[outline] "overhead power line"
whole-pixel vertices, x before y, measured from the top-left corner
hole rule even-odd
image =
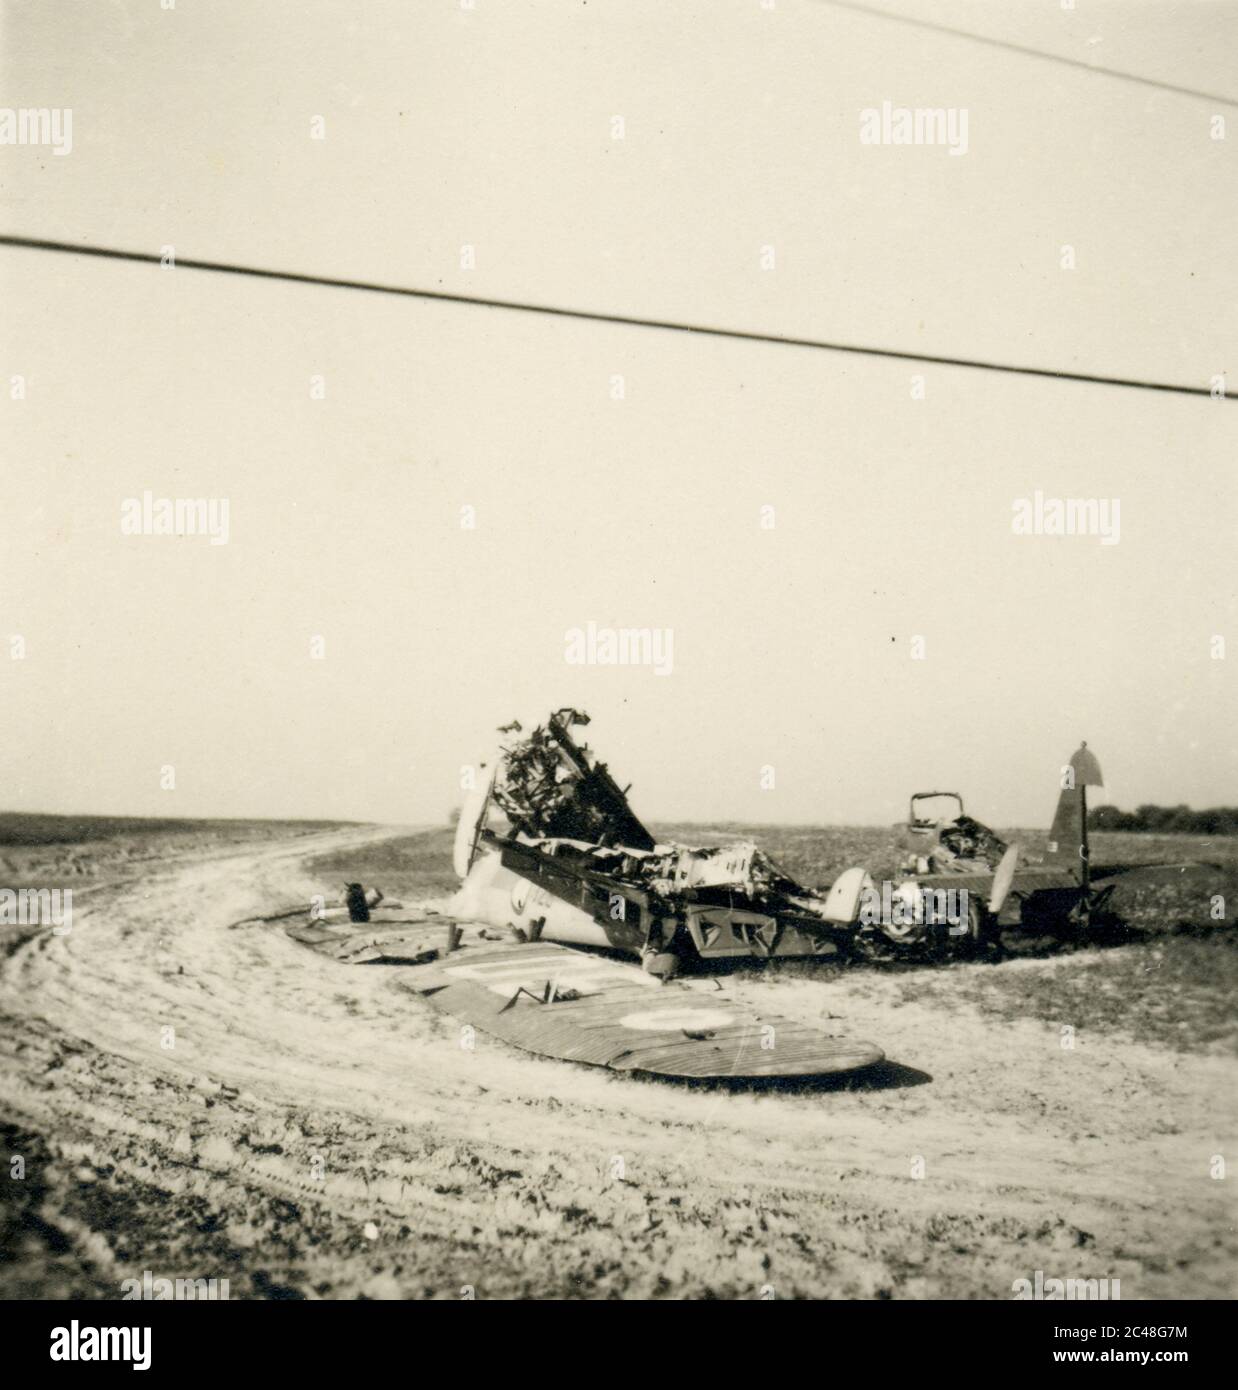
[[[685,322],[386,284],[376,282],[177,257],[175,268],[406,297],[426,301],[471,306],[614,325],[702,335],[740,341],[769,344],[1084,383],[1209,397],[1213,393],[1206,387],[996,362],[980,359],[933,354]],[[0,234],[0,246],[155,265],[162,264],[160,254]]]
[[[927,30],[1079,69],[1100,75],[1190,97],[1231,106],[1238,106],[1238,97],[1219,95],[1137,74],[1113,69],[1071,57],[958,28],[930,20],[890,11],[853,0],[817,0],[830,6]]]

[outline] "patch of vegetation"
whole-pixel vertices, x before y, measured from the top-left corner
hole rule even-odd
[[[1224,807],[1195,811],[1185,805],[1166,807],[1148,804],[1142,805],[1132,812],[1125,812],[1112,805],[1097,806],[1089,812],[1088,823],[1091,829],[1119,831],[1230,836],[1238,835],[1238,808]]]
[[[0,846],[34,846],[77,843],[133,837],[147,838],[159,835],[224,832],[229,836],[251,834],[263,835],[290,830],[321,830],[337,828],[354,822],[303,820],[286,821],[242,819],[185,819],[0,812]]]
[[[1238,928],[1222,923],[1212,928],[1182,927],[1161,935],[1138,937],[1121,949],[1082,948],[1065,959],[1030,960],[998,968],[951,966],[900,980],[902,1001],[955,1007],[960,1002],[971,1005],[987,1016],[1000,1021],[1035,1020],[1073,1027],[1084,1042],[1089,1032],[1123,1036],[1144,1044],[1168,1047],[1176,1051],[1238,1055],[1238,1016],[1232,1006],[1238,987]]]
[[[315,876],[321,876],[328,887],[347,882],[359,882],[367,887],[378,887],[386,897],[409,900],[450,895],[460,886],[451,864],[453,833],[450,829],[436,829],[395,836],[355,849],[331,851],[307,860],[308,871]]]

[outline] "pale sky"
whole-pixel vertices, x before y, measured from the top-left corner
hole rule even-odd
[[[0,705],[5,720],[2,809],[165,815],[301,816],[439,822],[458,799],[459,768],[483,753],[496,725],[574,703],[594,714],[590,738],[648,819],[893,822],[919,787],[958,788],[975,814],[998,825],[1049,823],[1058,767],[1086,737],[1119,804],[1238,802],[1235,715],[1238,404],[609,325],[1,248]],[[567,0],[327,4],[242,0],[2,6],[0,105],[72,108],[73,151],[0,145],[0,229],[7,233],[618,313],[1200,386],[1223,373],[1238,391],[1238,3],[873,3],[1178,85],[1233,96],[1233,106],[1162,91],[806,0]],[[967,109],[968,152],[860,143],[860,111],[883,104]],[[145,492],[228,500],[229,541],[123,534],[122,503]],[[588,624],[673,630],[674,670],[566,664],[565,632]],[[1013,535],[1012,506],[1034,495],[1119,500],[1121,539]]]

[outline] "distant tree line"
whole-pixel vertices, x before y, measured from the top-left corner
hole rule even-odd
[[[1204,835],[1238,835],[1238,808],[1226,807],[1196,811],[1185,805],[1170,807],[1143,805],[1133,811],[1123,811],[1112,805],[1101,805],[1091,809],[1088,818],[1089,828],[1096,830],[1199,834]]]

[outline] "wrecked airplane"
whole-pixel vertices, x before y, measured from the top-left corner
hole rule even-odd
[[[1101,784],[1100,768],[1085,744],[1067,765],[1046,852],[1029,855],[966,814],[957,793],[918,793],[912,800],[905,842],[911,852],[895,880],[878,886],[862,866],[848,867],[827,890],[797,884],[750,840],[705,848],[656,843],[609,773],[572,734],[588,716],[566,708],[526,735],[514,724],[458,823],[454,863],[463,884],[451,904],[453,915],[537,937],[635,954],[652,974],[673,975],[687,960],[750,957],[936,958],[1000,952],[1003,930],[1067,936],[1116,924],[1108,903],[1117,878],[1159,880],[1211,869],[1198,864],[1150,864],[1098,867],[1089,862],[1085,789]],[[955,803],[953,813],[926,814],[925,801],[945,798]],[[488,822],[494,809],[505,813],[509,828],[496,831]]]
[[[304,946],[346,964],[404,967],[403,988],[461,1023],[462,1046],[473,1049],[474,1030],[535,1054],[638,1074],[697,1079],[755,1079],[840,1076],[878,1067],[883,1050],[842,1032],[756,1011],[712,981],[671,979],[686,958],[831,954],[845,951],[866,874],[852,869],[826,895],[796,884],[750,842],[702,849],[659,844],[633,813],[625,792],[572,734],[588,717],[566,708],[522,738],[519,725],[507,725],[505,745],[485,768],[484,785],[472,794],[457,823],[453,862],[464,883],[443,914],[428,906],[406,910],[356,883],[347,884],[344,901],[300,924],[277,912],[261,918]],[[645,969],[568,946],[601,946],[638,958]],[[488,824],[492,811],[503,811],[507,824],[500,830]]]

